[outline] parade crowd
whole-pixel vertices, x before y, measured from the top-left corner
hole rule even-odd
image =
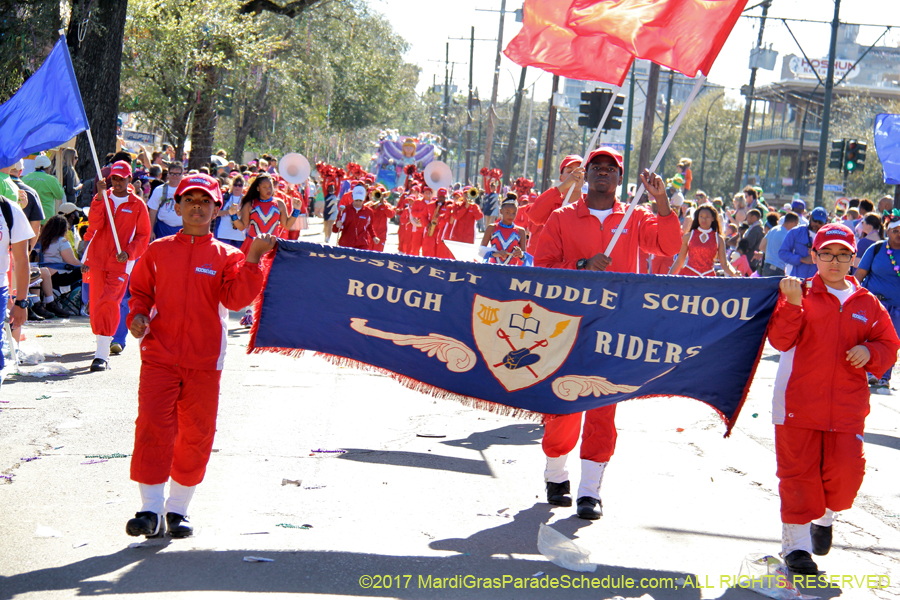
[[[97,342],[90,372],[110,370],[111,356],[125,351],[129,333],[140,340],[142,363],[131,478],[139,484],[141,508],[125,527],[129,535],[185,537],[193,533],[187,515],[192,494],[203,478],[213,442],[229,310],[242,312],[241,325],[252,325],[251,305],[261,292],[266,262],[278,238],[297,240],[314,216],[323,218],[325,243],[383,253],[392,219],[396,224],[399,253],[453,260],[464,244],[475,248],[482,261],[501,265],[705,277],[781,277],[781,293],[769,329],[769,342],[782,353],[773,400],[777,466],[782,504],[783,557],[795,573],[817,574],[812,554],[828,554],[835,514],[852,506],[866,470],[861,436],[871,393],[889,393],[891,371],[900,343],[893,323],[900,323],[900,216],[891,199],[851,199],[829,212],[820,206],[810,210],[800,197],[778,207],[767,203],[762,189],[750,186],[726,201],[692,189],[691,159],[682,159],[669,180],[644,170],[639,179],[646,193],[625,225],[628,197],[616,197],[623,175],[622,156],[608,147],[565,157],[559,166],[559,183],[537,194],[532,181],[522,177],[504,187],[499,169],[481,169],[479,182],[430,186],[414,164],[404,168],[404,185],[388,190],[361,166],[316,164],[313,181],[296,183],[278,173],[277,158],[269,155],[238,165],[221,150],[202,169],[187,171],[187,160],[166,145],[159,150],[110,154],[97,179],[79,181],[75,168],[79,158],[73,149],[62,150],[59,174],[45,155],[35,157],[34,171],[22,177],[23,162],[0,168],[0,305],[9,310],[9,334],[16,342],[28,337],[27,321],[88,315]],[[546,456],[545,487],[549,504],[575,507],[578,517],[598,520],[603,514],[600,486],[616,447],[615,404],[581,413],[545,416],[542,447]],[[566,459],[580,440],[580,481],[573,496]],[[619,228],[621,235],[611,251],[607,249]]]

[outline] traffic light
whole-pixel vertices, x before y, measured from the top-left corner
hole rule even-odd
[[[621,129],[622,125],[623,108],[621,107],[624,103],[625,96],[621,95],[616,95],[613,101],[613,106],[602,128],[604,130],[617,130]],[[606,92],[607,96],[612,96],[612,92]],[[606,107],[606,103],[603,104],[603,111]]]
[[[602,109],[599,105],[600,97],[598,91],[588,92],[584,90],[581,94],[582,103],[579,106],[579,111],[583,116],[578,117],[578,125],[584,127],[591,129],[598,127],[600,119],[602,115]]]
[[[855,172],[862,172],[865,167],[865,160],[866,156],[867,144],[865,141],[857,141],[857,150],[856,165]]]
[[[858,154],[858,143],[856,139],[847,140],[844,156],[844,169],[847,174],[855,172],[857,166]]]
[[[831,143],[831,151],[830,155],[829,168],[843,170],[844,164],[843,160],[845,144],[845,139],[833,140]]]

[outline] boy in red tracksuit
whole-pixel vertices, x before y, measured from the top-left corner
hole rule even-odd
[[[453,215],[453,222],[451,226],[450,240],[460,242],[471,243],[475,243],[475,230],[476,222],[482,218],[483,214],[481,209],[474,200],[469,198],[469,186],[463,190],[463,194],[456,204]]]
[[[408,195],[405,193],[401,195],[395,208],[399,223],[398,232],[398,251],[402,254],[410,254],[409,250],[411,238],[411,227],[409,211],[407,210],[408,202]]]
[[[636,273],[638,268],[638,250],[643,249],[659,255],[672,255],[680,250],[682,234],[678,216],[670,209],[662,178],[645,170],[640,179],[658,202],[658,217],[638,206],[633,212],[610,256],[604,254],[617,228],[621,225],[627,207],[614,196],[622,175],[622,156],[612,148],[598,148],[589,155],[587,165],[588,193],[583,198],[578,189],[572,191],[576,201],[553,212],[547,220],[538,244],[535,265],[540,267]],[[586,519],[598,519],[603,515],[599,492],[606,466],[614,451],[617,435],[615,424],[615,405],[588,410],[585,415],[581,447],[582,471],[577,500],[577,515]],[[542,444],[547,460],[545,475],[548,502],[560,506],[572,506],[568,474],[565,464],[567,455],[577,444],[581,427],[581,412],[567,415],[547,416]],[[537,208],[540,198],[531,211],[532,216]]]
[[[388,222],[395,214],[395,208],[386,200],[387,192],[381,189],[383,195],[381,200],[376,202],[372,202],[367,205],[373,213],[372,224],[373,235],[369,249],[381,252],[384,251],[385,244],[388,231]]]
[[[425,198],[421,197],[417,188],[415,190],[415,198],[409,203],[408,208],[410,216],[410,230],[409,255],[418,256],[421,254],[425,229],[427,225],[427,204],[431,197],[432,192],[431,188],[426,187],[424,192]]]
[[[580,198],[585,176],[585,171],[581,164],[583,160],[580,155],[569,155],[564,158],[560,166],[560,182],[558,186],[548,189],[534,200],[530,205],[527,216],[532,225],[529,229],[530,234],[527,252],[536,256],[538,243],[545,225],[553,211],[561,207],[563,202],[570,187],[574,186],[568,202],[573,203]]]
[[[426,219],[423,223],[424,231],[422,245],[422,256],[448,258],[452,256],[449,251],[443,243],[443,235],[450,218],[453,204],[447,197],[449,191],[445,188],[439,188],[435,199],[426,204]]]
[[[361,184],[352,189],[352,203],[343,210],[337,224],[340,231],[339,246],[361,249],[369,249],[373,241],[377,244],[380,240],[373,230],[373,211],[363,203],[367,194],[366,188]]]
[[[811,255],[819,273],[804,281],[790,277],[781,280],[779,300],[769,325],[768,338],[773,347],[782,352],[774,386],[773,416],[782,523],[782,554],[788,567],[797,574],[816,575],[819,570],[810,553],[825,555],[831,548],[834,513],[851,508],[865,475],[863,440],[865,419],[870,410],[867,371],[880,377],[895,364],[900,343],[887,311],[876,297],[848,275],[857,248],[853,231],[842,224],[826,224],[815,235]]]
[[[130,311],[127,320],[131,333],[140,340],[142,363],[140,377],[134,451],[131,463],[131,479],[139,483],[143,508],[125,525],[128,535],[163,536],[167,530],[172,537],[188,537],[193,531],[185,516],[195,488],[204,477],[215,434],[220,379],[226,345],[228,311],[246,307],[261,291],[263,276],[258,264],[262,254],[275,246],[276,238],[270,234],[259,234],[249,247],[246,259],[238,249],[214,239],[210,232],[211,221],[223,202],[217,180],[205,174],[193,174],[183,178],[174,196],[176,212],[183,218],[183,229],[175,235],[154,241],[137,265],[131,281]],[[169,498],[165,499],[166,480],[170,481]]]
[[[147,205],[128,189],[132,177],[130,165],[124,161],[118,161],[111,166],[109,178],[111,185],[107,201],[112,210],[121,253],[118,252],[103,201],[103,191],[107,189],[107,182],[102,179],[97,183],[98,192],[91,203],[90,224],[83,240],[89,242],[83,269],[88,275],[90,283],[90,322],[97,344],[95,356],[90,367],[91,372],[106,371],[109,367],[110,346],[119,324],[120,316],[120,304],[126,292],[129,277],[136,260],[144,253],[149,244],[151,231]]]

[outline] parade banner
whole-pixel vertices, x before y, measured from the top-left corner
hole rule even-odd
[[[567,414],[637,398],[671,396],[697,399],[713,407],[732,428],[751,384],[763,346],[767,325],[777,299],[778,278],[733,279],[622,274],[482,264],[364,251],[280,239],[257,311],[248,352],[274,351],[296,356],[309,349],[341,362],[389,372],[399,381],[412,388],[506,414],[536,413]]]

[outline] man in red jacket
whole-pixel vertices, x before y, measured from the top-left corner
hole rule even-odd
[[[660,255],[674,255],[681,247],[681,227],[677,217],[670,209],[662,178],[645,170],[640,179],[658,202],[658,217],[640,206],[634,210],[610,256],[604,254],[617,228],[621,228],[626,206],[617,200],[615,193],[622,176],[622,156],[610,148],[598,148],[589,155],[587,166],[588,194],[584,197],[574,189],[575,202],[553,212],[547,220],[538,244],[535,265],[541,267],[637,273],[639,248]],[[603,515],[599,492],[604,470],[614,451],[617,434],[614,421],[616,406],[612,405],[586,411],[581,447],[582,475],[577,498],[577,516],[588,519],[596,519]],[[545,430],[542,444],[547,460],[545,475],[548,503],[571,507],[569,479],[565,465],[567,456],[577,444],[581,425],[581,412],[569,415],[549,416],[545,421]]]
[[[383,188],[376,188],[381,194],[381,199],[377,201],[373,200],[366,204],[373,213],[372,225],[373,235],[369,249],[377,251],[384,251],[385,244],[388,232],[388,222],[395,214],[395,209],[387,200],[387,191]]]
[[[482,210],[475,201],[469,194],[470,186],[463,190],[462,196],[456,202],[453,214],[449,240],[467,243],[474,243],[476,222],[483,217]]]
[[[185,515],[196,487],[203,479],[214,439],[220,380],[226,344],[228,310],[238,310],[250,304],[261,290],[263,277],[258,265],[261,255],[275,246],[276,240],[271,234],[259,234],[250,245],[246,259],[238,249],[214,239],[209,230],[214,213],[223,205],[218,181],[208,175],[194,174],[183,178],[175,195],[175,209],[183,220],[183,229],[175,235],[156,240],[138,263],[131,281],[130,311],[127,320],[132,335],[140,339],[142,363],[140,377],[134,449],[131,464],[131,479],[139,484],[143,507],[126,525],[128,535],[162,536],[167,532],[173,537],[188,537],[193,530]],[[169,497],[165,498],[165,482],[170,481]]]
[[[408,205],[410,224],[410,235],[409,250],[408,254],[415,256],[419,256],[421,254],[425,229],[428,223],[427,210],[427,206],[432,196],[433,192],[427,185],[422,193],[417,186],[414,189],[414,198],[410,201]]]
[[[118,161],[112,165],[109,177],[111,188],[107,202],[113,214],[121,252],[118,252],[108,218],[108,212],[103,200],[103,191],[107,189],[106,180],[100,180],[97,184],[98,192],[91,203],[89,228],[84,237],[89,243],[83,269],[90,281],[90,319],[93,332],[96,336],[97,348],[90,368],[91,372],[104,371],[109,368],[110,345],[118,327],[120,318],[120,304],[126,291],[128,279],[136,260],[144,253],[148,245],[151,231],[148,211],[145,203],[128,189],[131,178],[131,167],[126,161]]]
[[[540,237],[546,222],[552,212],[561,207],[563,202],[570,187],[574,187],[569,198],[569,203],[577,201],[580,197],[583,184],[585,170],[581,166],[583,159],[578,155],[569,155],[564,158],[560,166],[560,182],[558,186],[550,188],[543,193],[531,204],[526,214],[528,219],[531,223],[528,251],[531,255],[535,255]]]
[[[770,322],[768,338],[773,347],[782,352],[774,385],[772,416],[775,427],[775,444],[782,524],[782,554],[789,569],[803,575],[816,575],[819,570],[810,553],[825,555],[831,548],[834,513],[851,508],[865,475],[863,440],[865,419],[870,410],[867,371],[879,377],[893,367],[900,344],[889,315],[877,298],[848,275],[857,248],[854,232],[843,224],[828,224],[817,230],[810,255],[819,272],[805,281],[790,277],[782,280],[779,300]]]
[[[338,225],[340,232],[339,246],[361,249],[369,249],[372,242],[377,243],[381,241],[375,234],[373,230],[373,211],[364,204],[367,193],[366,187],[360,184],[352,189],[352,203],[345,207],[339,218]]]

